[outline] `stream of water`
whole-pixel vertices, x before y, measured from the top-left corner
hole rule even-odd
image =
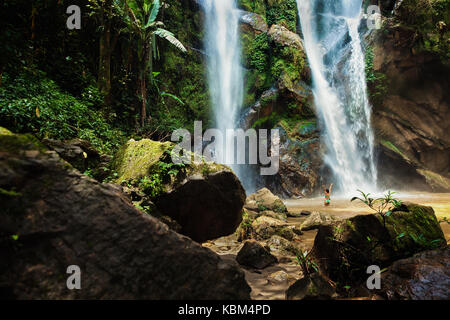
[[[325,164],[330,168],[334,176],[330,181],[336,185],[341,193],[347,195],[354,194],[358,188],[367,191],[377,190],[376,181],[377,174],[373,156],[374,142],[373,133],[371,127],[371,107],[368,101],[365,74],[365,58],[358,29],[361,19],[362,0],[297,0],[298,9],[306,52],[312,74],[315,103],[322,126],[323,133],[322,138],[327,150],[324,159]]]
[[[244,72],[241,62],[241,53],[239,21],[241,12],[237,9],[235,0],[201,0],[205,11],[205,29],[206,33],[205,40],[205,50],[207,54],[208,77],[208,81],[211,97],[212,108],[215,116],[216,128],[220,130],[224,136],[224,143],[222,145],[220,142],[216,144],[216,151],[223,154],[222,163],[230,165],[239,178],[247,192],[254,192],[253,179],[247,165],[243,164],[237,165],[235,159],[236,152],[229,152],[234,146],[232,139],[225,138],[228,135],[233,134],[230,132],[227,133],[227,129],[236,129],[238,126],[238,118],[243,100],[243,84]]]

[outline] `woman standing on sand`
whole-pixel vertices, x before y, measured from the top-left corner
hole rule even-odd
[[[324,189],[325,200],[324,203],[325,206],[329,206],[330,204],[331,199],[330,196],[331,190],[333,185],[331,182],[329,189]]]

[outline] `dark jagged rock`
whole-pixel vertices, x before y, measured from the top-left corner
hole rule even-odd
[[[238,253],[236,259],[238,263],[245,266],[252,267],[258,269],[263,269],[277,262],[276,257],[271,254],[269,250],[268,250],[256,241],[252,240],[247,240],[244,244],[240,251]]]
[[[366,270],[369,265],[377,265],[381,268],[387,267],[396,260],[408,257],[418,252],[445,245],[445,238],[441,228],[432,208],[405,202],[409,212],[396,211],[386,218],[386,227],[380,215],[360,215],[328,225],[320,226],[314,242],[313,252],[314,258],[319,265],[322,272],[332,280],[342,283],[357,283],[367,278]]]
[[[298,280],[290,286],[286,292],[286,300],[328,300],[333,298],[336,294],[335,290],[324,277],[317,273],[314,273],[311,275]]]
[[[16,135],[0,130],[0,257],[0,291],[3,298],[32,299],[249,299],[250,290],[240,269],[225,262],[210,250],[168,229],[166,225],[154,218],[138,211],[121,192],[118,186],[100,183],[79,173],[52,151],[48,151],[41,145],[28,136]],[[81,269],[81,290],[68,290],[66,286],[68,275],[66,271],[69,265],[78,265]]]
[[[88,141],[80,139],[75,139],[67,141],[63,141],[51,139],[43,139],[42,143],[57,152],[59,156],[71,164],[75,168],[82,172],[91,168],[93,176],[98,180],[101,181],[108,176],[109,172],[108,165],[111,160],[110,156],[102,154],[91,145]]]
[[[424,252],[417,254],[412,257],[396,261],[390,266],[387,272],[381,274],[381,288],[380,293],[384,298],[392,300],[450,300],[450,247],[447,248]]]

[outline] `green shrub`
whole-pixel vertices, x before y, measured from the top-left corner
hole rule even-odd
[[[101,113],[90,108],[99,101],[98,91],[92,87],[88,87],[83,92],[82,99],[78,99],[64,92],[40,70],[26,69],[15,77],[5,73],[3,77],[2,87],[0,87],[0,125],[17,132],[32,132],[40,138],[51,138],[64,140],[78,137],[89,141],[101,151],[109,153],[123,142],[123,133],[114,129],[106,122]]]
[[[283,25],[293,32],[296,32],[297,22],[297,17],[298,13],[296,0],[269,0],[267,4],[266,10],[267,14],[267,21],[269,25],[276,24]]]
[[[448,26],[450,22],[450,0],[404,0],[402,4],[397,12],[397,16],[403,25],[414,29],[418,42],[418,49],[435,53],[439,55],[443,63],[448,65],[450,56],[449,43],[448,39],[450,35],[450,30]]]
[[[373,64],[374,56],[373,48],[369,46],[366,48],[365,57],[365,72],[369,95],[371,102],[375,105],[381,104],[387,92],[387,78],[385,74],[380,72],[375,72]]]

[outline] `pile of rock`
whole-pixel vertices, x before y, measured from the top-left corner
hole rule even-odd
[[[249,248],[259,248],[259,252],[263,253],[263,249],[270,254],[271,252],[278,257],[284,257],[288,256],[292,258],[300,251],[299,240],[299,235],[303,234],[299,227],[287,223],[287,209],[282,200],[270,192],[267,188],[263,188],[255,193],[248,196],[244,205],[244,217],[242,222],[237,231],[238,240],[243,241],[247,240],[238,255],[238,262],[243,265],[256,267],[257,262],[251,263],[242,259],[243,255],[249,259],[259,260],[252,255],[248,254]],[[265,264],[263,268],[271,264]]]

